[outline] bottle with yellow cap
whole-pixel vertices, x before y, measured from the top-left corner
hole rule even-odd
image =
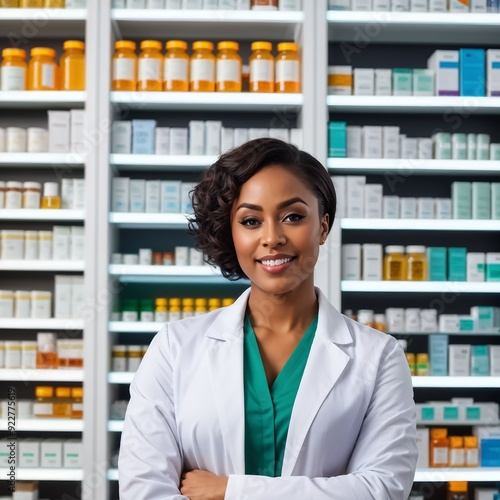
[[[449,467],[449,441],[446,428],[432,428],[430,432],[430,467]]]
[[[19,0],[0,0],[0,8],[17,8],[21,5],[19,5]]]
[[[182,311],[181,315],[182,319],[187,318],[194,316],[195,307],[195,302],[193,298],[183,298],[182,301]]]
[[[70,91],[80,91],[85,90],[85,43],[77,40],[69,40],[64,42],[63,46],[64,52],[60,59],[60,72],[61,76],[60,89]]]
[[[35,386],[35,395],[36,399],[34,403],[33,410],[34,416],[37,418],[53,418],[54,391],[53,387],[49,386]]]
[[[464,481],[456,481],[450,482],[448,484],[447,500],[469,500],[468,487],[468,482]]]
[[[223,41],[218,43],[217,48],[218,52],[216,62],[216,91],[225,92],[241,92],[242,88],[242,61],[238,52],[239,50],[239,45],[237,42],[229,41]]]
[[[155,322],[167,322],[168,320],[168,299],[166,298],[156,298],[155,301],[155,311],[154,316]]]
[[[168,313],[170,322],[175,321],[181,319],[181,299],[179,298],[170,298],[169,301],[169,308]]]
[[[27,89],[27,85],[28,65],[26,61],[26,51],[22,49],[4,49],[2,52],[1,77],[1,91],[20,91]]]
[[[152,40],[143,40],[140,45],[141,50],[138,61],[138,73],[137,90],[142,91],[161,91],[163,86],[162,74],[163,66],[162,44],[160,41]]]
[[[65,0],[45,0],[44,4],[44,8],[65,8]]]
[[[83,418],[83,387],[72,387],[71,390],[71,396],[72,400],[71,407],[71,418],[75,418],[79,419]]]
[[[251,43],[251,48],[252,52],[249,60],[250,64],[250,92],[264,92],[269,93],[274,92],[275,83],[274,76],[274,58],[271,53],[272,49],[272,44],[269,42],[264,42],[260,41]]]
[[[29,65],[29,81],[28,86],[29,90],[45,90],[50,91],[59,89],[59,69],[55,59],[56,53],[54,49],[43,47],[39,47],[31,49],[31,57]]]
[[[71,405],[72,401],[71,396],[71,387],[56,387],[54,404],[53,405],[53,416],[57,418],[71,418]]]
[[[190,59],[187,50],[188,45],[187,42],[179,40],[172,40],[167,42],[165,46],[167,51],[164,58],[163,89],[166,91],[189,91],[189,65]]]
[[[296,93],[300,92],[300,63],[298,54],[299,46],[295,43],[278,43],[278,54],[276,58],[276,71],[275,92],[285,92]]]
[[[195,309],[194,316],[199,316],[204,314],[208,311],[207,304],[207,300],[204,298],[199,298],[195,299]]]
[[[213,54],[213,50],[214,46],[212,42],[204,41],[198,41],[193,43],[193,51],[190,63],[190,90],[198,92],[211,92],[215,91],[215,57]]]
[[[42,8],[44,3],[43,0],[20,0],[19,5],[19,7],[24,8]]]
[[[136,42],[125,40],[115,42],[115,51],[113,56],[112,85],[112,89],[116,91],[135,91],[137,86],[137,57],[135,53],[136,47]]]
[[[235,299],[231,298],[226,298],[222,299],[222,307],[226,307],[232,305],[235,301]]]
[[[221,299],[217,298],[210,298],[208,302],[208,310],[211,311],[218,309],[222,306]]]

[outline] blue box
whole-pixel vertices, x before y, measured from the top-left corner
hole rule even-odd
[[[500,438],[484,438],[480,440],[480,467],[500,467]]]
[[[155,130],[157,123],[155,120],[132,120],[132,154],[137,154],[150,155],[155,154]]]
[[[427,249],[428,267],[429,281],[446,281],[447,277],[447,248],[443,247],[428,247]]]
[[[429,348],[430,376],[448,376],[448,342],[449,340],[448,335],[429,335]]]
[[[467,281],[467,268],[466,261],[467,249],[462,247],[452,247],[448,249],[448,281]]]
[[[485,49],[470,49],[464,48],[459,50],[460,72],[460,95],[465,96],[486,96],[486,72]]]
[[[346,122],[335,122],[333,121],[328,123],[329,139],[329,151],[328,156],[334,158],[345,158],[346,156],[347,145],[346,132]]]

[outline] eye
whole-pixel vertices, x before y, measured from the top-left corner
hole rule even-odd
[[[240,220],[240,224],[247,227],[256,227],[259,223],[259,221],[257,219],[253,218],[247,218],[241,221]]]
[[[290,214],[285,217],[285,220],[288,219],[292,222],[297,222],[303,219],[305,216],[300,214],[294,213],[292,214]]]

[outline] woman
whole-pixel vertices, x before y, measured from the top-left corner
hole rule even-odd
[[[206,171],[193,193],[194,215],[190,224],[200,250],[230,279],[247,277],[252,285],[232,305],[204,315],[167,324],[156,335],[132,383],[130,399],[122,435],[119,463],[120,493],[121,500],[277,500],[407,500],[412,484],[417,457],[415,419],[411,380],[405,356],[395,339],[359,324],[341,315],[314,284],[314,269],[321,245],[325,242],[335,216],[336,199],[332,182],[323,166],[311,156],[282,141],[260,138],[228,152]]]

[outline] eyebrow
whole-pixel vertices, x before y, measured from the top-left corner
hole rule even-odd
[[[277,208],[280,209],[285,208],[297,202],[302,203],[308,206],[308,205],[302,198],[298,197],[295,197],[288,200],[282,202],[277,205]],[[258,205],[247,203],[242,203],[237,207],[236,211],[242,208],[247,208],[253,210],[259,211],[263,211],[262,207]]]

